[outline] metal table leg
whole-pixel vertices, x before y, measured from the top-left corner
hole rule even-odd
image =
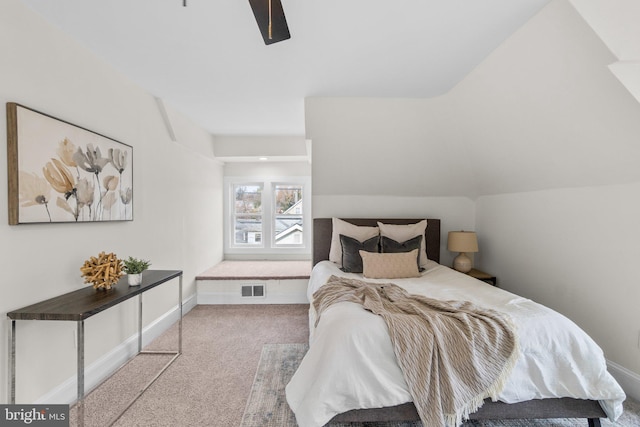
[[[11,319],[9,334],[9,356],[8,360],[9,364],[9,404],[15,404],[15,341],[16,321]]]
[[[139,354],[142,350],[142,314],[143,308],[142,293],[138,295],[139,308],[138,309],[138,352]]]
[[[77,322],[77,388],[78,402],[77,409],[78,427],[83,427],[84,425],[84,373],[84,320],[82,320]]]
[[[182,354],[182,321],[183,315],[182,292],[182,283],[183,277],[181,274],[179,277],[179,296],[178,300],[179,310],[179,341],[178,354]]]

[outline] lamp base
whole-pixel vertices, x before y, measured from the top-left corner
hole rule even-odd
[[[453,268],[458,271],[464,273],[469,272],[472,268],[472,261],[465,253],[461,252],[453,261]]]

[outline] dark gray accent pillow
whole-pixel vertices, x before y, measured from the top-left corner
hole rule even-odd
[[[361,242],[354,238],[340,234],[340,241],[342,249],[342,265],[341,270],[350,273],[363,273],[363,265],[362,258],[359,253],[360,249],[369,252],[378,252],[379,240],[379,236],[376,236],[365,241]]]
[[[396,253],[409,252],[415,249],[418,249],[418,255],[416,261],[418,265],[419,271],[423,271],[424,269],[420,267],[420,257],[419,252],[423,236],[419,235],[415,237],[404,242],[398,242],[386,236],[382,236],[381,241],[381,253]]]

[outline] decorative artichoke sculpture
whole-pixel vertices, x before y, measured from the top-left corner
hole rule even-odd
[[[86,260],[80,270],[84,279],[84,283],[92,283],[95,290],[98,289],[108,290],[117,283],[119,279],[123,274],[122,267],[122,261],[113,253],[106,253],[103,251],[96,257],[92,256],[90,259]]]

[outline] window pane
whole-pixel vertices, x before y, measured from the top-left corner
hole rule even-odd
[[[262,227],[262,217],[254,215],[240,215],[235,217],[234,232],[234,240],[235,244],[260,245],[262,242],[262,236],[263,232]]]
[[[275,202],[274,206],[275,214],[275,245],[301,245],[303,242],[303,197],[301,185],[283,185],[274,185],[274,196]]]
[[[235,214],[258,214],[262,212],[262,202],[261,198],[262,194],[262,185],[234,185],[235,203]]]
[[[275,214],[302,214],[302,186],[298,185],[276,185],[274,189],[275,197]]]

